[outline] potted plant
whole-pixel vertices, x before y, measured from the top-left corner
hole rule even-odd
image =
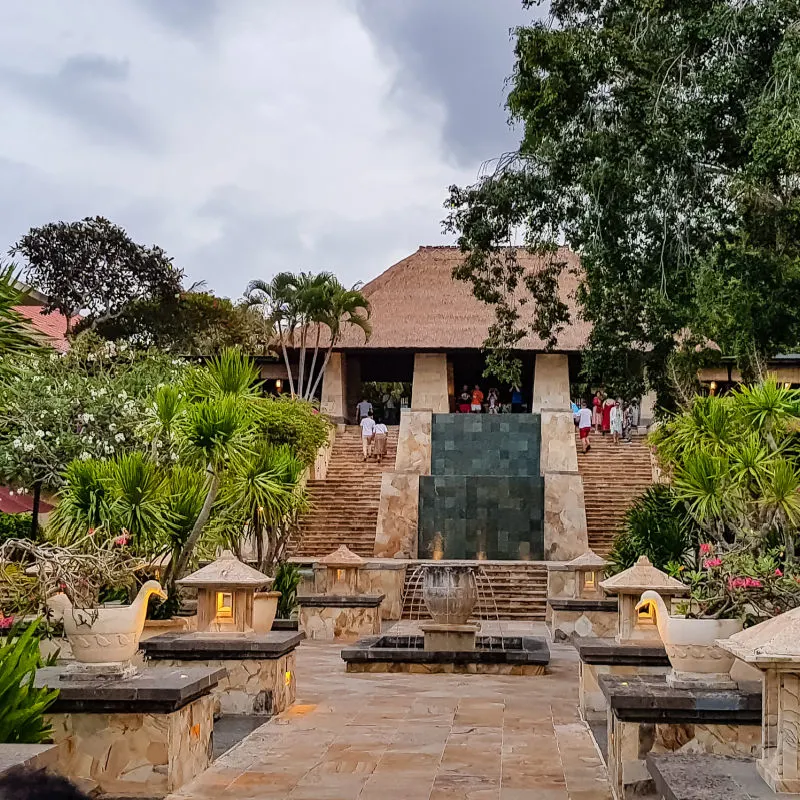
[[[784,552],[779,549],[760,549],[757,545],[743,546],[718,555],[713,545],[706,543],[700,546],[701,568],[687,572],[685,578],[690,586],[690,600],[678,608],[682,616],[671,616],[661,597],[656,592],[646,591],[636,608],[653,614],[673,670],[668,680],[673,685],[705,683],[718,685],[728,680],[734,657],[716,646],[715,640],[728,638],[748,626],[762,621],[800,604],[800,576],[787,570],[784,561]]]
[[[297,600],[297,590],[302,578],[299,567],[295,564],[288,562],[281,562],[276,569],[273,590],[280,593],[280,597],[278,601],[276,616],[272,627],[281,630],[298,630],[298,622],[296,618]]]
[[[122,662],[130,660],[138,649],[140,636],[144,625],[148,600],[151,595],[165,596],[158,581],[148,581],[142,585],[132,605],[100,605],[101,590],[109,586],[135,585],[134,576],[142,564],[118,540],[97,542],[91,530],[83,539],[70,546],[63,546],[47,543],[40,544],[27,540],[8,540],[0,549],[0,564],[8,563],[11,554],[31,564],[26,572],[35,576],[36,591],[32,599],[36,605],[46,607],[55,621],[60,621],[77,661],[87,663]]]

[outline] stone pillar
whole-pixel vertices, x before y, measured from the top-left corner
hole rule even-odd
[[[447,358],[445,353],[415,353],[411,410],[430,410],[434,413],[449,413],[448,377]]]
[[[570,406],[568,356],[559,354],[538,354],[536,358],[533,399],[533,412],[541,414],[541,440],[540,467],[544,480],[544,556],[546,560],[568,561],[588,551],[588,540],[583,483],[578,471],[574,424]]]
[[[346,375],[347,367],[346,358],[343,353],[333,352],[323,376],[321,396],[321,410],[337,423],[344,423],[347,415],[347,384]]]
[[[429,475],[431,471],[431,444],[432,412],[420,411],[402,409],[396,460],[396,472],[383,472],[374,553],[376,557],[390,558],[395,557],[417,559],[418,553],[419,475]]]
[[[642,397],[640,403],[639,426],[642,427],[647,427],[651,426],[654,420],[654,414],[656,402],[656,394],[654,391],[650,391]]]

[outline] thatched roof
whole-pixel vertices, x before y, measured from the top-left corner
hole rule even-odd
[[[365,345],[363,332],[353,326],[347,326],[342,340],[337,349],[453,349],[481,347],[494,320],[494,308],[475,299],[470,284],[452,279],[452,269],[465,258],[457,247],[420,247],[417,252],[395,264],[361,289],[371,304],[372,335]],[[553,257],[559,261],[565,261],[571,269],[563,269],[560,281],[560,295],[570,308],[572,321],[560,334],[556,349],[562,351],[579,351],[585,348],[591,325],[579,318],[575,293],[579,279],[574,273],[580,264],[577,254],[561,247]],[[517,260],[532,274],[544,264],[543,258],[518,249]],[[529,334],[516,346],[521,350],[545,350],[545,345],[539,337]],[[521,288],[518,295],[529,299],[520,309],[522,322],[532,319],[534,302],[525,288]]]

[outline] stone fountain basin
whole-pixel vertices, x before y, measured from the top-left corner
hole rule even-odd
[[[477,636],[476,649],[471,651],[432,651],[424,649],[424,637],[417,635],[382,635],[364,638],[341,651],[341,657],[347,663],[347,672],[440,672],[518,674],[543,674],[551,656],[547,642],[543,637],[512,636],[508,637],[490,636]]]

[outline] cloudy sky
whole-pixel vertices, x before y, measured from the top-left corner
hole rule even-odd
[[[124,226],[137,241],[162,245],[192,280],[203,280],[218,293],[238,298],[251,277],[268,278],[278,270],[333,270],[347,283],[370,279],[422,244],[449,243],[441,234],[442,204],[449,184],[471,182],[483,161],[515,147],[517,136],[506,124],[504,81],[513,66],[509,29],[531,18],[519,0],[29,0],[0,6],[0,254],[31,227],[51,221],[101,214]]]

